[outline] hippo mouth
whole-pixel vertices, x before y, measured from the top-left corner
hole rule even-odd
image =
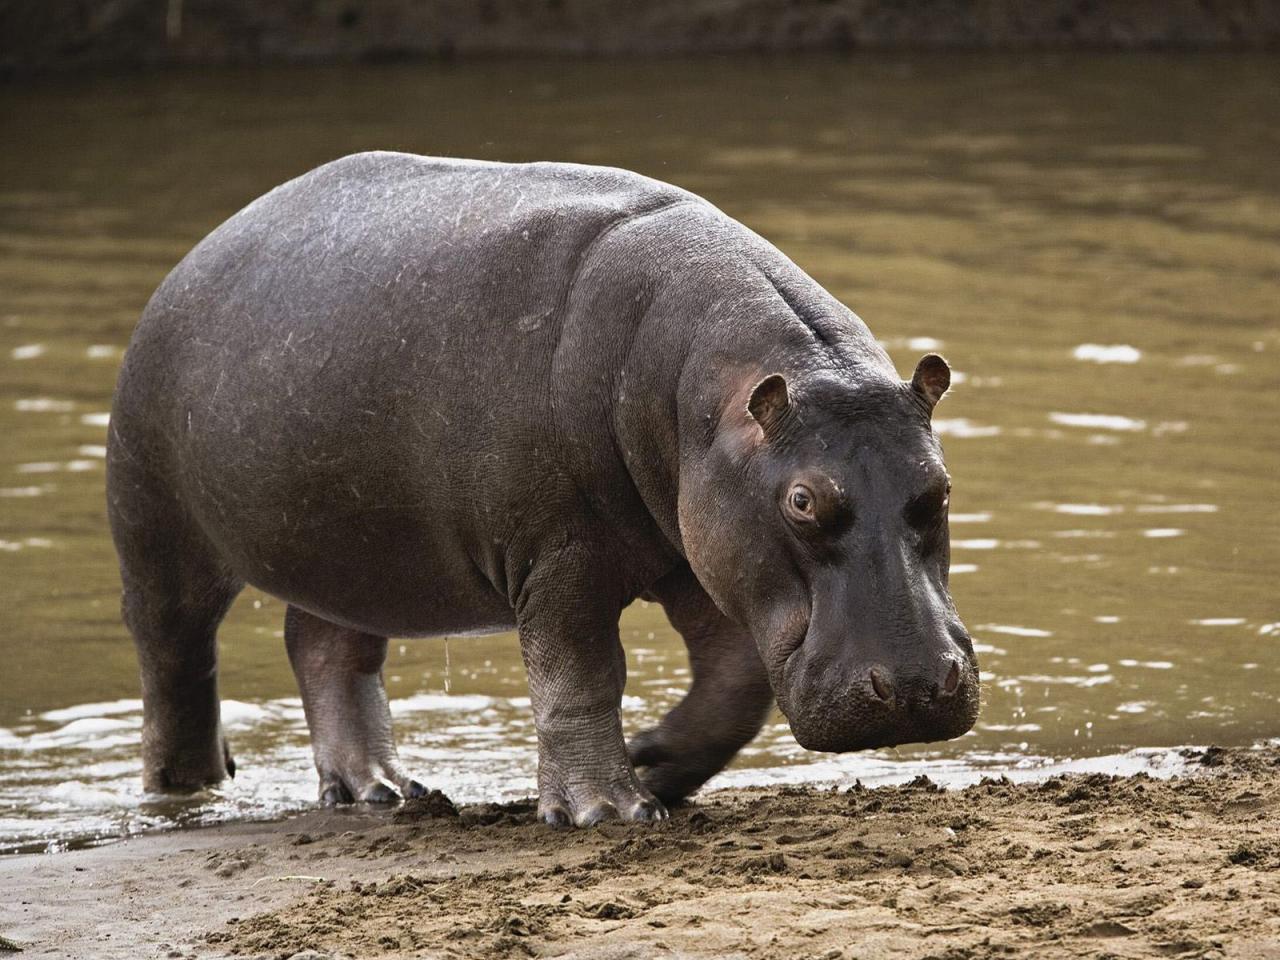
[[[794,670],[798,661],[797,656],[803,649],[809,633],[810,619],[806,616],[801,620],[797,620],[778,633],[767,647],[768,653],[765,660],[767,670],[777,703],[784,715],[790,719],[790,694],[793,687]]]

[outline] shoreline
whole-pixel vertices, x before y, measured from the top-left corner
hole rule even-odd
[[[734,766],[716,775],[708,792],[724,790],[767,790],[795,786],[844,789],[859,783],[869,787],[901,785],[923,774],[946,789],[962,789],[988,777],[1006,777],[1014,782],[1033,782],[1068,773],[1099,773],[1123,776],[1143,773],[1159,779],[1184,774],[1193,756],[1208,749],[1202,745],[1184,744],[1173,746],[1135,747],[1119,752],[1067,757],[1028,755],[1004,762],[994,762],[982,755],[962,755],[954,757],[858,754],[863,762],[851,770],[844,761],[853,754],[833,755],[804,763],[772,766]],[[270,822],[297,817],[316,809],[315,802],[303,798],[310,784],[311,770],[292,800],[258,801],[263,805],[253,808],[254,799],[239,794],[248,785],[242,780],[233,781],[220,801],[209,794],[178,798],[140,794],[135,798],[120,796],[122,814],[135,814],[147,806],[156,818],[143,823],[122,821],[116,830],[98,828],[79,831],[0,835],[0,858],[32,854],[57,854],[93,848],[171,830],[191,831],[239,823]],[[459,798],[448,781],[432,784],[461,804],[526,800],[530,794],[509,789],[475,795],[474,785]],[[1235,749],[1265,749],[1268,740],[1245,745],[1228,745]],[[529,790],[534,783],[533,769],[529,769]],[[163,807],[169,814],[155,812]]]
[[[291,957],[312,949],[321,956],[450,957],[932,957],[1280,957],[1280,746],[1248,750],[1211,748],[1190,759],[1190,770],[1171,779],[1074,773],[1026,783],[988,778],[964,789],[946,790],[923,777],[903,785],[836,790],[794,786],[720,789],[694,799],[657,828],[614,824],[583,831],[556,831],[536,825],[530,802],[453,807],[440,795],[390,811],[319,810],[282,820],[153,833],[79,851],[0,858],[0,934],[24,946],[21,957]]]

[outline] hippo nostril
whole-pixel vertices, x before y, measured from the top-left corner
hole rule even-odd
[[[942,686],[942,696],[948,696],[953,695],[959,686],[960,676],[959,664],[953,661]]]
[[[893,695],[893,688],[885,676],[879,671],[872,668],[869,672],[870,681],[875,694],[882,700],[886,702],[891,702]]]

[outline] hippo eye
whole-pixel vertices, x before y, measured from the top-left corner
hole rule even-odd
[[[807,519],[812,518],[814,513],[814,498],[811,490],[803,485],[796,485],[791,490],[789,496],[789,505],[796,514]]]
[[[905,509],[906,519],[912,526],[924,530],[942,522],[949,504],[951,481],[947,478],[944,482],[940,482],[908,502]]]

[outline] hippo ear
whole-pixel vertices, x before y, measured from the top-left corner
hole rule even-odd
[[[926,355],[919,361],[911,381],[912,388],[927,406],[930,412],[950,386],[951,374],[948,364],[940,355],[930,353]]]
[[[790,402],[788,387],[785,378],[778,374],[772,374],[755,386],[747,405],[748,411],[761,427],[767,440],[771,439],[779,430],[788,410]]]

